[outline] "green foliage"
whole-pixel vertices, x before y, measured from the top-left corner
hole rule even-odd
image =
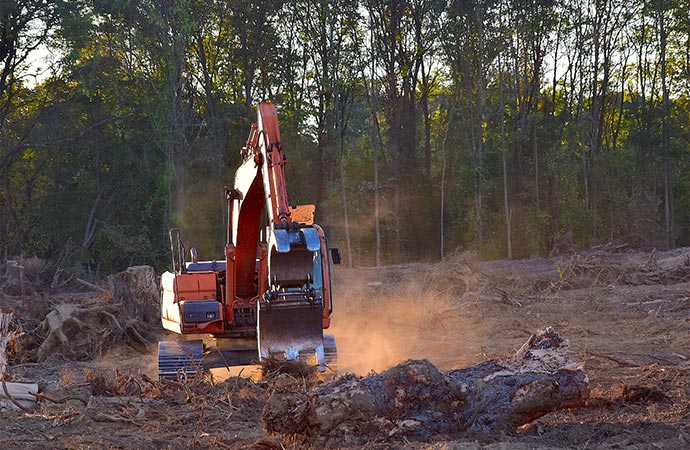
[[[619,239],[642,246],[690,245],[690,121],[687,2],[517,1],[353,1],[101,0],[91,2],[32,1],[3,3],[0,13],[0,247],[3,259],[22,254],[71,260],[75,269],[97,275],[146,262],[162,269],[169,264],[167,229],[180,227],[188,247],[196,246],[202,258],[221,258],[226,226],[222,186],[231,184],[258,100],[273,100],[278,106],[291,203],[317,203],[317,220],[327,228],[331,243],[344,248],[349,237],[354,264],[376,263],[375,200],[378,196],[382,262],[435,259],[458,248],[475,250],[484,257],[504,257],[508,251],[506,216],[510,219],[513,256],[547,255],[554,239],[570,233],[577,249]],[[30,78],[37,47],[54,49],[56,63],[42,78]],[[662,30],[666,37],[665,66],[660,62]]]

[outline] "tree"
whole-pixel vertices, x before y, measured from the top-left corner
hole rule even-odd
[[[486,24],[492,23],[496,11],[492,2],[479,0],[469,2],[457,1],[450,4],[448,12],[447,28],[444,33],[444,49],[450,68],[455,92],[462,115],[467,117],[467,129],[465,139],[467,145],[472,151],[472,178],[474,190],[474,239],[476,246],[484,243],[484,204],[483,189],[485,173],[485,154],[486,95],[488,72],[496,55],[496,49],[492,42],[495,38],[495,30],[487,29]]]
[[[416,180],[418,166],[417,143],[418,136],[417,131],[418,105],[417,90],[423,71],[422,103],[428,106],[428,92],[430,88],[429,67],[425,65],[425,58],[432,58],[432,52],[435,48],[435,28],[439,25],[435,19],[442,14],[442,3],[431,0],[386,2],[371,0],[366,5],[371,23],[370,31],[373,35],[373,53],[376,63],[372,69],[376,75],[382,91],[382,100],[392,167],[391,174],[394,181],[393,205],[394,227],[394,255],[401,257],[403,239],[407,243],[415,242],[420,231],[420,225],[411,223],[403,229],[400,217],[413,217],[409,213],[412,209],[410,200],[415,198],[413,192],[407,191],[404,187],[413,185]],[[409,198],[404,207],[402,197],[406,191]]]

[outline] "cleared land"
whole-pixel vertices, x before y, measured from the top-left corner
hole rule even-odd
[[[418,442],[404,432],[373,438],[367,444],[370,448],[495,449],[575,448],[674,449],[690,448],[690,248],[662,252],[642,252],[612,245],[583,253],[548,259],[484,262],[469,254],[455,254],[442,263],[418,264],[349,270],[338,268],[334,273],[336,307],[332,330],[339,345],[340,371],[364,375],[381,371],[409,359],[427,359],[442,371],[474,365],[486,360],[512,355],[536,329],[551,325],[570,342],[570,359],[584,362],[592,392],[587,407],[550,413],[513,433],[485,434],[462,432],[435,435]],[[272,373],[259,383],[233,377],[217,384],[204,380],[162,384],[155,379],[155,352],[145,345],[163,335],[155,326],[127,315],[115,306],[108,294],[69,280],[56,269],[34,261],[35,267],[25,264],[20,284],[9,274],[0,287],[0,311],[14,313],[12,332],[25,333],[8,347],[10,381],[38,382],[41,397],[32,413],[14,410],[4,400],[0,423],[0,440],[5,448],[307,448],[318,443],[302,437],[268,434],[262,425],[262,413],[271,396],[282,392],[307,393],[323,383],[296,375]],[[64,303],[77,305],[83,326],[63,327],[66,343],[51,336],[46,316]],[[47,352],[46,339],[57,339]]]

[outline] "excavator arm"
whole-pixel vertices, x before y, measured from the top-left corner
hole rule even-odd
[[[313,206],[297,208],[297,217],[310,210],[312,219],[292,220],[293,208],[289,206],[285,172],[286,157],[282,148],[276,110],[272,103],[261,103],[258,107],[258,121],[252,127],[246,144],[242,151],[243,162],[236,174],[235,184],[229,195],[231,217],[228,236],[233,236],[225,248],[234,248],[236,278],[234,287],[229,284],[233,282],[228,276],[226,292],[234,292],[239,301],[253,294],[257,313],[257,334],[259,357],[283,357],[290,359],[314,355],[318,359],[323,359],[324,347],[322,330],[328,323],[331,308],[323,287],[324,271],[327,267],[327,258],[323,231],[313,224]]]

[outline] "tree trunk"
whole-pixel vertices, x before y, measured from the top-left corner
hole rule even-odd
[[[317,207],[317,212],[323,204],[325,172],[324,171],[324,157],[325,150],[328,145],[331,137],[324,133],[319,135],[314,163],[313,165],[314,169],[314,201]]]
[[[401,253],[401,222],[400,218],[402,213],[400,205],[402,179],[401,154],[399,134],[400,124],[400,113],[394,111],[390,113],[390,118],[391,122],[388,128],[390,152],[392,160],[393,184],[393,198],[394,252],[394,259],[399,260]],[[398,107],[393,108],[398,110]]]
[[[346,242],[346,248],[349,268],[353,268],[352,255],[352,251],[349,224],[348,210],[346,188],[346,180],[344,163],[343,144],[343,140],[342,133],[339,134],[338,142],[340,157],[340,164],[339,164],[341,183],[341,193],[343,213],[343,223]]]
[[[664,198],[665,238],[666,244],[669,249],[675,247],[675,240],[673,235],[672,194],[672,173],[670,169],[670,158],[669,153],[670,141],[669,130],[670,108],[669,93],[667,79],[667,64],[666,60],[667,32],[665,24],[665,16],[666,6],[664,0],[659,1],[658,21],[660,40],[660,59],[662,91],[662,100],[663,120],[662,124],[663,166]]]
[[[86,221],[84,235],[82,242],[82,247],[84,250],[88,250],[96,237],[97,223],[96,212],[104,192],[104,188],[100,182],[100,176],[97,176],[97,191],[94,200],[92,201],[90,210]],[[96,170],[100,170],[98,167]]]
[[[376,258],[375,265],[378,267],[381,263],[381,244],[380,221],[380,204],[379,181],[379,167],[378,163],[379,153],[382,147],[380,129],[376,113],[372,110],[376,134],[376,143],[374,146],[374,205],[375,225],[376,247]]]
[[[499,78],[499,98],[500,102],[499,106],[500,114],[501,145],[503,177],[503,189],[504,211],[506,230],[506,235],[507,255],[508,259],[512,259],[511,223],[508,195],[507,163],[506,159],[507,147],[505,132],[505,106],[504,87],[502,67],[501,62],[501,57],[498,58]]]
[[[429,114],[429,74],[426,73],[425,67],[422,60],[421,66],[422,88],[422,95],[421,102],[422,114],[424,121],[424,174],[428,181],[431,177],[431,118]]]
[[[374,59],[372,54],[371,62],[372,62],[370,86],[367,86],[366,77],[364,78],[365,82],[365,92],[372,119],[373,136],[372,139],[374,150],[374,209],[376,247],[375,264],[378,267],[381,263],[381,244],[380,221],[380,203],[379,180],[379,155],[383,147],[381,132],[378,117],[376,100],[374,96]],[[373,50],[373,35],[372,33],[370,46]]]
[[[584,406],[589,396],[589,381],[582,364],[569,361],[566,355],[567,343],[551,327],[537,331],[510,359],[487,361],[472,367],[441,373],[427,360],[409,360],[382,373],[361,378],[351,374],[301,395],[290,391],[278,391],[267,401],[262,416],[263,424],[268,431],[293,436],[303,436],[316,447],[357,447],[379,436],[398,436],[402,438],[423,439],[462,431],[509,432],[555,410]]]
[[[455,110],[455,106],[450,111],[443,138],[441,150],[442,154],[442,170],[441,175],[440,198],[440,258],[443,262],[445,247],[444,249],[445,237],[445,191],[446,179],[447,165],[446,144],[450,127]]]
[[[541,208],[540,199],[539,172],[539,157],[537,139],[537,125],[535,121],[532,128],[533,134],[532,138],[533,142],[533,151],[535,163],[535,192],[536,208],[538,214]],[[540,230],[539,215],[537,218],[537,227],[538,233]],[[540,234],[539,233],[537,239],[540,239]]]
[[[482,223],[483,211],[482,185],[484,129],[483,125],[484,119],[484,81],[485,83],[483,57],[484,59],[484,44],[483,15],[479,4],[476,9],[476,20],[478,36],[478,41],[479,54],[477,60],[477,100],[476,131],[475,135],[476,141],[475,194],[475,207],[476,231],[475,238],[478,245],[483,244],[483,227]]]

